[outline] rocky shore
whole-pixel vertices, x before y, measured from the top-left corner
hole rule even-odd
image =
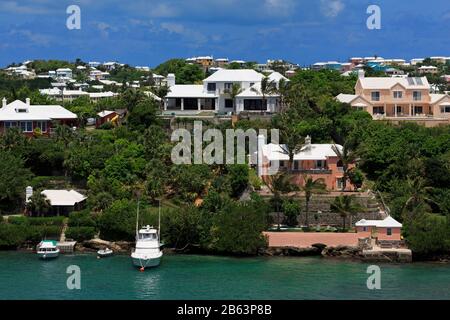
[[[264,250],[263,255],[268,256],[321,256],[325,258],[331,258],[351,260],[356,260],[368,262],[376,262],[407,263],[412,262],[412,253],[408,250],[398,250],[400,251],[388,250],[375,251],[369,250],[362,250],[356,246],[343,246],[329,247],[323,244],[316,244],[306,248],[288,247],[271,247]]]

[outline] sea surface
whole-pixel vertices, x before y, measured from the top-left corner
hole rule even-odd
[[[141,272],[132,266],[130,258],[126,255],[118,255],[98,260],[95,254],[62,255],[57,259],[49,261],[39,260],[35,254],[20,252],[0,252],[0,300],[11,299],[53,299],[57,300],[80,299],[125,299],[129,300],[188,299],[210,300],[215,299],[273,299],[277,300],[294,299],[450,299],[450,265],[430,263],[396,264],[380,264],[381,276],[381,290],[368,290],[367,285],[369,264],[347,261],[339,261],[313,257],[297,258],[264,257],[250,258],[240,258],[188,255],[165,255],[159,267]],[[68,290],[67,281],[72,274],[68,274],[67,269],[71,266],[78,266],[80,271],[80,281],[81,289]]]

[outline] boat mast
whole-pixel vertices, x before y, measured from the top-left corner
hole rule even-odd
[[[138,239],[139,235],[138,233],[139,229],[139,210],[140,200],[138,195],[137,206],[137,211],[136,226],[136,239]]]
[[[161,222],[161,201],[159,198],[159,210],[158,225],[158,238],[160,242],[160,230],[161,226],[160,228]]]

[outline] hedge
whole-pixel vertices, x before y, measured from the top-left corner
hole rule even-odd
[[[9,217],[7,221],[11,224],[25,226],[23,225],[36,226],[61,226],[63,225],[64,217],[60,216],[56,217],[30,217],[19,216],[15,217]]]
[[[96,231],[94,227],[70,227],[65,231],[66,238],[74,239],[75,241],[79,241],[79,242],[92,239],[94,238]]]

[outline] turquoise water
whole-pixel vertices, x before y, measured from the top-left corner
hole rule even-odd
[[[33,253],[13,252],[0,252],[0,299],[143,299],[147,300],[160,299],[300,299],[450,299],[450,265],[417,263],[400,265],[381,265],[381,290],[373,291],[367,289],[366,282],[368,276],[366,272],[368,264],[315,258],[238,258],[182,255],[165,255],[159,268],[147,270],[143,273],[132,267],[129,256],[117,256],[98,260],[94,254],[64,255],[53,261],[41,261]],[[78,265],[81,270],[81,290],[69,290],[66,285],[67,277],[66,268],[71,265]]]

